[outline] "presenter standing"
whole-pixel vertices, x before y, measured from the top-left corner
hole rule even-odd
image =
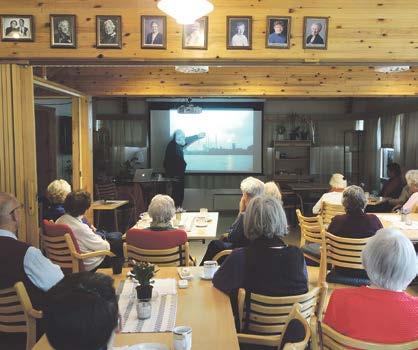
[[[177,179],[173,184],[173,196],[176,207],[181,207],[184,199],[184,176],[187,164],[184,159],[184,149],[196,141],[205,137],[206,133],[201,133],[189,137],[185,137],[185,133],[181,130],[176,130],[171,141],[167,144],[164,161],[165,175]]]

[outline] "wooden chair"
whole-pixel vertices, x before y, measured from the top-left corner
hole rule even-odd
[[[323,226],[322,219],[319,215],[312,217],[306,217],[302,215],[300,210],[297,208],[296,213],[301,231],[301,235],[300,246],[303,252],[305,257],[319,264],[320,262],[321,250]]]
[[[343,350],[355,348],[355,349],[368,350],[410,350],[418,348],[418,340],[416,340],[409,342],[393,344],[388,344],[376,343],[354,339],[341,334],[329,326],[321,322],[320,332],[320,336],[322,336],[322,348],[318,344],[314,344],[313,350],[325,349],[336,350]]]
[[[346,284],[358,286],[368,284],[369,280],[366,278],[360,278],[343,276],[334,270],[335,267],[348,268],[358,270],[364,270],[361,255],[364,248],[369,238],[359,239],[346,238],[337,236],[325,231],[323,237],[323,242],[321,248],[321,258],[319,276],[319,283],[328,282],[333,283]],[[328,265],[333,266],[330,272],[327,276]]]
[[[224,261],[226,257],[232,253],[232,250],[224,250],[220,252],[215,255],[212,260],[217,261],[219,264],[219,260],[222,258],[224,258],[223,261]]]
[[[344,207],[341,205],[337,204],[333,204],[323,201],[325,202],[322,202],[321,212],[321,216],[323,221],[323,225],[328,226],[330,223],[333,217],[337,215],[341,215],[346,213]]]
[[[238,309],[240,324],[240,333],[238,333],[238,339],[240,343],[278,347],[280,346],[282,335],[289,322],[293,306],[297,303],[300,304],[300,314],[309,322],[313,325],[310,329],[316,329],[317,320],[322,313],[326,292],[326,286],[324,283],[322,287],[317,287],[302,295],[289,296],[285,297],[273,297],[252,293],[248,296],[249,314],[247,314],[246,297],[245,290],[240,289],[238,295]],[[312,336],[317,342],[316,332]]]
[[[418,213],[418,204],[416,204],[413,208],[411,212],[412,213]]]
[[[301,312],[301,304],[297,303],[293,305],[292,310],[290,314],[284,330],[283,335],[285,335],[288,330],[290,325],[292,321],[298,321],[303,326],[304,330],[305,337],[301,341],[295,342],[287,342],[283,344],[284,339],[283,338],[278,348],[280,350],[283,346],[283,350],[305,350],[311,337],[311,333],[310,326],[308,322]]]
[[[115,208],[116,213],[115,218],[116,222],[114,223],[116,231],[119,231],[120,226],[119,223],[119,217],[123,216],[126,213],[128,217],[128,227],[132,224],[135,219],[136,215],[135,199],[133,195],[129,194],[130,199],[130,203],[116,209]],[[107,182],[109,183],[95,184],[96,196],[98,200],[116,200],[120,198],[116,185],[112,182]],[[97,225],[99,228],[101,210],[97,210]]]
[[[9,333],[26,333],[26,350],[31,350],[36,342],[36,319],[42,319],[42,312],[37,310],[33,309],[30,299],[22,282],[18,282],[11,288],[0,290],[0,332]]]
[[[189,244],[190,243],[186,242],[179,246],[171,248],[165,249],[144,249],[136,247],[125,242],[123,246],[124,251],[124,255],[126,259],[133,259],[137,261],[141,261],[148,262],[162,266],[190,266],[189,248]]]
[[[84,267],[83,260],[94,257],[107,256],[115,257],[115,255],[111,252],[106,250],[102,250],[86,253],[81,253],[77,242],[71,229],[68,225],[56,224],[51,221],[43,220],[44,233],[41,236],[43,247],[48,258],[54,263],[60,266],[65,273],[74,273],[84,271]]]

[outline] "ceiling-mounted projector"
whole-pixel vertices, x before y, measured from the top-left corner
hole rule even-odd
[[[180,114],[198,114],[202,113],[202,108],[198,106],[193,105],[191,102],[191,100],[193,99],[189,98],[187,99],[187,103],[178,107],[177,112]]]

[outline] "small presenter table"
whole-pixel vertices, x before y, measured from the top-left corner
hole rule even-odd
[[[119,227],[117,217],[117,213],[116,209],[124,205],[129,203],[129,201],[127,200],[109,200],[105,201],[103,200],[99,200],[92,203],[91,208],[94,210],[113,210],[114,212],[114,216],[115,228],[118,233],[119,231]],[[99,223],[100,217],[98,214],[97,218],[97,222],[96,227],[100,227]]]

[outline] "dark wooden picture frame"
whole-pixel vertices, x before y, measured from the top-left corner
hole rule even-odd
[[[167,25],[166,16],[153,16],[141,15],[141,48],[146,49],[166,49],[167,41]],[[156,23],[158,32],[154,39],[154,43],[152,40],[153,29]]]
[[[195,23],[188,25],[183,25],[182,38],[182,48],[184,49],[207,50],[208,44],[208,25],[209,23],[208,16],[204,16],[195,21]],[[198,28],[196,28],[196,23],[200,24]],[[199,33],[194,35],[192,34],[198,32]],[[203,40],[203,43],[199,43]]]
[[[328,37],[329,17],[304,16],[303,39],[303,49],[314,49],[327,50]],[[314,24],[320,25],[319,32],[315,35],[312,34],[312,28]],[[313,40],[317,42],[308,43],[312,38],[314,36]]]
[[[68,14],[50,14],[50,44],[51,48],[77,48],[77,29],[76,16]],[[66,21],[68,25],[68,29],[70,32],[70,34],[66,33],[60,29],[60,24],[64,25]]]
[[[30,15],[23,15],[5,14],[0,15],[1,23],[1,40],[7,42],[33,42],[35,38],[34,16]],[[23,32],[19,29],[20,21],[22,20],[24,21],[23,28]],[[16,21],[16,27],[12,27],[11,22]],[[29,21],[26,27],[25,21]],[[25,32],[31,35],[24,35]],[[5,26],[9,25],[9,27]]]
[[[267,16],[266,23],[266,48],[281,49],[290,49],[291,17],[289,16]],[[280,27],[282,30],[280,33],[276,32],[276,26],[280,31]]]
[[[122,17],[117,15],[108,15],[110,16],[102,15],[96,15],[96,48],[105,49],[122,49]],[[113,31],[107,34],[106,30],[106,25],[108,25],[108,29]]]
[[[252,16],[227,16],[226,23],[226,43],[227,49],[238,50],[252,50]],[[239,28],[238,27],[242,28],[242,33],[238,32]]]

